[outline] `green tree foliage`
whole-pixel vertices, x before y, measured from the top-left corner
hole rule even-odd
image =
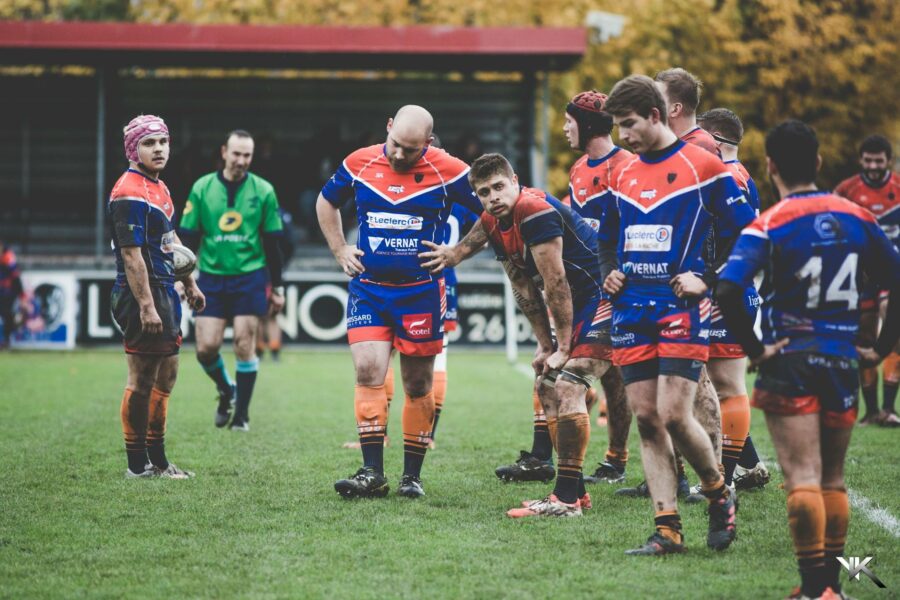
[[[655,74],[658,70],[679,65],[698,75],[706,83],[700,110],[721,106],[730,107],[743,117],[747,129],[741,156],[759,181],[765,179],[763,141],[766,129],[790,116],[810,122],[819,132],[824,162],[821,182],[828,187],[855,170],[855,148],[862,137],[875,131],[900,136],[900,69],[895,68],[900,42],[900,4],[895,0],[632,0],[625,5],[617,0],[380,0],[347,0],[337,3],[330,0],[202,0],[0,0],[0,19],[102,19],[164,22],[387,26],[430,24],[465,26],[582,26],[590,9],[624,14],[628,20],[623,34],[604,43],[590,43],[584,60],[570,72],[551,75],[551,191],[565,190],[568,167],[575,159],[561,132],[562,112],[569,96],[588,87],[608,91],[617,80],[631,73]]]

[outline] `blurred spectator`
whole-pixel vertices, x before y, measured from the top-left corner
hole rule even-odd
[[[454,148],[450,153],[469,164],[470,164],[484,153],[482,143],[480,138],[475,132],[466,132],[457,141]]]
[[[0,338],[0,350],[7,348],[13,333],[16,328],[16,300],[24,300],[24,290],[15,254],[5,241],[0,240],[0,320],[2,320],[2,338]]]

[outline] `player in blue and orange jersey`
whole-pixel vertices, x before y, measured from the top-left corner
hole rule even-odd
[[[719,550],[727,548],[735,536],[734,499],[725,485],[710,438],[692,414],[698,379],[708,356],[710,304],[708,282],[714,282],[716,264],[705,264],[702,253],[711,219],[715,217],[723,239],[733,236],[755,216],[726,166],[714,155],[678,139],[666,123],[666,102],[651,78],[633,75],[615,84],[604,109],[613,115],[621,140],[640,155],[618,167],[611,178],[618,210],[600,226],[600,252],[605,264],[609,255],[617,256],[619,267],[605,278],[603,290],[614,296],[612,336],[615,363],[621,367],[628,399],[637,418],[642,441],[642,460],[656,514],[656,531],[643,546],[628,553],[654,555],[683,551],[681,521],[676,507],[677,475],[674,466],[673,442],[699,475],[710,518],[707,546]]]
[[[900,175],[891,172],[892,148],[890,141],[878,134],[866,138],[859,147],[861,173],[841,182],[835,189],[835,193],[852,201],[874,214],[884,232],[896,247],[900,248]],[[864,425],[875,423],[891,427],[900,426],[900,417],[896,414],[895,403],[900,375],[900,348],[896,348],[885,360],[883,370],[883,410],[879,413],[877,396],[878,372],[876,368],[868,367],[861,368],[862,391],[866,406],[866,414],[859,424]],[[860,337],[866,343],[871,344],[875,338],[878,326],[878,299],[887,295],[867,283],[863,290],[861,305]]]
[[[107,207],[118,274],[111,293],[111,312],[123,336],[128,365],[128,381],[121,404],[121,418],[128,461],[127,478],[160,477],[184,480],[194,475],[167,461],[164,446],[168,401],[177,378],[178,354],[181,344],[181,305],[175,279],[172,245],[179,242],[172,223],[174,205],[167,186],[158,178],[169,158],[169,131],[163,119],[150,115],[142,115],[132,119],[124,129],[125,154],[131,165],[113,187]],[[191,276],[179,280],[189,304],[196,310],[202,311],[206,300]]]
[[[857,413],[857,362],[874,366],[890,353],[900,337],[900,257],[872,214],[846,199],[816,188],[815,179],[820,162],[816,133],[803,122],[792,120],[778,125],[766,136],[767,169],[782,200],[745,228],[720,276],[716,295],[729,327],[759,370],[752,403],[765,411],[767,424],[784,474],[788,519],[802,582],[791,598],[841,598],[838,557],[842,557],[849,523],[849,504],[844,478],[844,461]],[[891,293],[884,326],[873,347],[855,347],[860,311],[860,291],[864,273]],[[763,342],[757,338],[744,301],[746,290],[759,270],[766,270],[768,294],[762,308]]]
[[[352,152],[324,186],[316,203],[319,223],[330,248],[343,272],[351,277],[347,315],[348,335],[356,373],[355,407],[364,465],[351,478],[339,480],[334,487],[343,497],[384,496],[390,490],[383,472],[383,442],[387,418],[387,397],[384,384],[393,347],[401,353],[401,375],[406,395],[402,420],[404,444],[404,470],[398,492],[406,497],[424,496],[420,475],[434,420],[433,373],[434,357],[442,352],[444,314],[446,310],[445,281],[422,266],[418,254],[424,248],[422,241],[440,242],[452,203],[461,203],[479,214],[482,210],[467,181],[468,166],[441,149],[431,148],[433,118],[423,107],[410,105],[403,107],[387,122],[387,142]],[[354,197],[359,225],[359,240],[356,246],[345,243],[339,208]]]
[[[717,155],[715,143],[711,136],[697,125],[696,114],[700,99],[702,84],[698,78],[681,68],[673,68],[657,73],[655,81],[657,87],[666,103],[666,124],[682,141],[702,148]],[[717,395],[705,367],[701,371],[695,403],[695,416],[710,438],[717,456],[721,457],[721,419]],[[675,453],[678,482],[678,495],[690,503],[704,500],[702,495],[690,494],[690,489],[681,454],[676,447]],[[649,489],[645,480],[635,487],[617,489],[617,495],[636,497],[649,497]]]
[[[603,110],[607,95],[594,91],[586,91],[578,94],[567,104],[565,118],[564,131],[571,148],[585,152],[571,168],[569,176],[569,193],[572,208],[597,231],[609,210],[616,210],[615,198],[610,189],[611,174],[617,165],[632,158],[632,153],[615,145],[610,136],[613,125],[613,117]],[[608,446],[603,460],[593,474],[585,477],[587,483],[618,483],[624,481],[628,454],[627,445],[631,417],[619,369],[615,367],[606,372],[601,380],[607,402]]]
[[[749,434],[751,414],[746,384],[746,357],[740,345],[727,328],[720,310],[714,300],[711,320],[709,374],[717,393],[721,408],[722,438],[722,460],[726,484],[739,489],[763,487],[770,479],[767,469],[759,458]],[[737,158],[744,131],[740,118],[732,111],[725,108],[715,108],[698,116],[698,122],[715,140],[718,152],[758,216],[760,207],[758,190],[750,174]],[[755,286],[749,286],[745,299],[747,311],[755,318],[761,300]],[[714,226],[708,249],[713,249],[718,245],[715,240],[716,230]]]
[[[590,508],[590,497],[585,493],[582,467],[590,433],[590,426],[585,399],[588,390],[611,366],[611,351],[607,325],[612,309],[600,290],[602,279],[595,232],[574,211],[543,191],[520,186],[511,165],[501,154],[486,154],[473,163],[468,179],[485,209],[478,226],[502,263],[512,284],[518,305],[530,322],[539,344],[532,364],[537,377],[535,382],[547,419],[551,439],[558,455],[558,472],[553,492],[543,499],[523,502],[523,506],[506,512],[512,518],[536,516],[580,516],[584,508]],[[555,346],[550,324],[551,318],[555,329]]]
[[[4,241],[0,239],[0,319],[3,329],[3,337],[0,341],[0,350],[8,348],[15,325],[15,309],[17,299],[24,300],[24,289],[21,279],[21,275],[15,254],[11,247],[7,246]]]

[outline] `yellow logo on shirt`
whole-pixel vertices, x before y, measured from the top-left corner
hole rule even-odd
[[[242,215],[236,211],[228,211],[222,215],[218,223],[219,227],[222,232],[232,232],[238,229],[242,225],[243,219]]]
[[[189,200],[188,200],[185,205],[183,212],[183,215],[186,215],[193,211],[193,203]]]

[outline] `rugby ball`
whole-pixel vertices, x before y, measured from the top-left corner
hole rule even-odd
[[[178,279],[184,278],[192,274],[196,266],[197,260],[196,256],[191,249],[181,244],[173,243],[172,248],[175,277]]]

